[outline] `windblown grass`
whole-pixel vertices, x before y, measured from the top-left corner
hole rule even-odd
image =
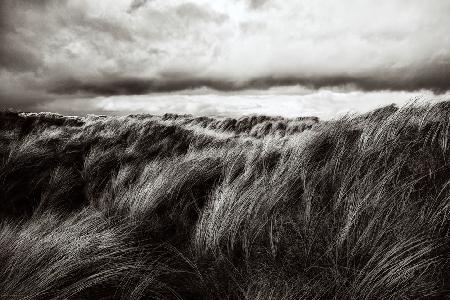
[[[23,114],[4,112],[0,116],[0,298],[12,299],[441,299],[450,296],[450,103],[428,106],[386,107],[361,116],[350,116],[334,121],[320,122],[315,118],[288,119],[258,116],[219,119],[166,114],[161,117],[142,115],[123,117],[90,116],[82,118],[45,114]]]

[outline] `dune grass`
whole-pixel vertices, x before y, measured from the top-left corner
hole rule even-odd
[[[144,115],[121,117],[89,116],[82,118],[45,114],[22,114],[4,111],[0,117],[0,299],[441,299],[450,297],[450,102],[426,106],[386,107],[367,114],[323,122],[313,118],[288,119],[257,116],[218,119],[167,114],[161,117]]]

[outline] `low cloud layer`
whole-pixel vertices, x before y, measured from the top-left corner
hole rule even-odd
[[[316,116],[326,120],[353,113],[364,113],[374,109],[394,103],[400,106],[413,103],[426,103],[437,102],[450,99],[450,92],[439,96],[427,91],[410,92],[400,91],[396,92],[386,91],[368,92],[356,91],[343,93],[329,90],[314,91],[295,88],[291,88],[289,91],[271,90],[264,92],[254,92],[243,94],[212,93],[208,90],[204,90],[194,93],[181,95],[176,93],[170,94],[114,96],[99,96],[91,99],[74,97],[41,103],[33,108],[37,111],[52,111],[67,114],[83,115],[91,113],[121,115],[140,113],[147,113],[157,115],[168,113],[190,114],[200,116],[229,116],[234,117],[257,114],[288,117],[307,116]]]
[[[450,90],[450,2],[445,0],[382,0],[378,1],[360,0],[336,1],[332,0],[303,1],[269,0],[197,0],[189,1],[167,0],[124,0],[118,1],[58,0],[1,0],[0,5],[0,108],[12,108],[24,110],[60,107],[72,98],[91,103],[101,98],[140,95],[149,101],[157,96],[161,98],[178,95],[178,101],[192,101],[182,95],[192,95],[196,90],[207,89],[225,102],[241,96],[251,91],[287,90],[291,87],[303,87],[322,95],[328,90],[345,92],[349,95],[355,91],[371,94],[390,91],[390,95],[416,95],[425,90],[441,96]]]

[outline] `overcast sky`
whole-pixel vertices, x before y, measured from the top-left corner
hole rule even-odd
[[[450,1],[446,0],[314,0],[195,0],[189,1],[167,0],[0,0],[0,107],[29,111],[54,111],[68,114],[149,112],[156,114],[172,112],[214,115],[233,115],[259,113],[291,116],[312,114],[327,118],[349,111],[364,111],[389,103],[403,103],[416,98],[426,101],[449,99],[450,83]]]

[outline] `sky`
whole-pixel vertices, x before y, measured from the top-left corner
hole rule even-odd
[[[402,104],[418,101],[428,102],[450,100],[450,0],[344,0],[194,0],[190,1],[166,0],[0,0],[0,108],[27,111],[51,111],[74,115],[90,113],[107,114],[149,113],[161,115],[165,112],[233,116],[253,114],[281,115],[290,117],[312,115],[327,119],[350,112],[363,112],[392,103]]]

